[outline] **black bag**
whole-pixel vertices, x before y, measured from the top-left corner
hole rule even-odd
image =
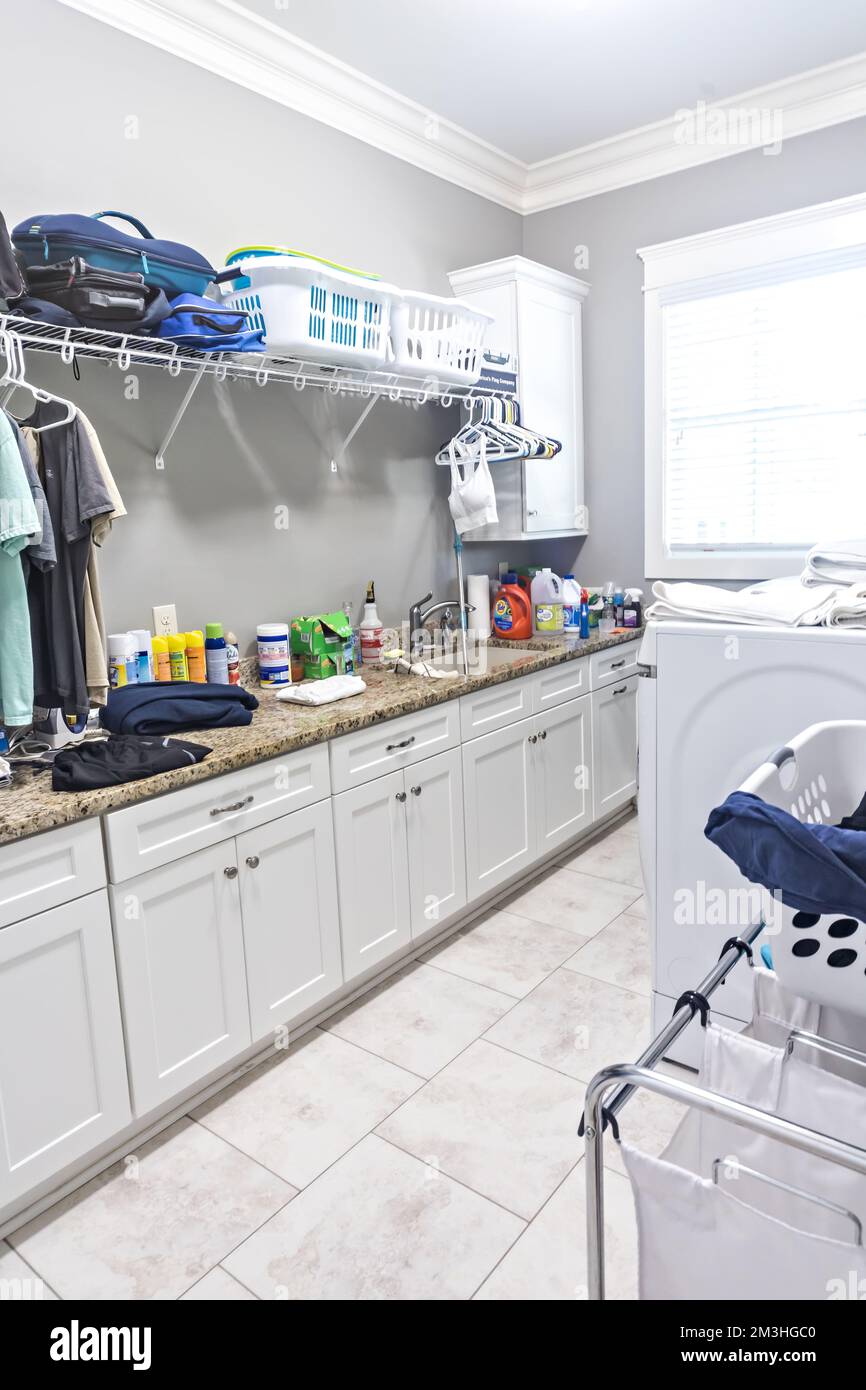
[[[27,288],[17,254],[12,244],[4,217],[0,211],[0,311],[6,311],[19,299],[26,294]]]
[[[75,256],[65,261],[44,266],[31,266],[28,271],[29,288],[33,297],[57,305],[72,314],[87,327],[139,334],[146,333],[157,326],[170,312],[170,305],[163,289],[146,284],[140,273],[101,269],[91,265],[82,258]]]

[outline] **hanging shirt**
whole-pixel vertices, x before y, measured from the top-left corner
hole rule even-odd
[[[26,588],[20,556],[29,539],[39,530],[39,521],[17,442],[8,419],[0,411],[0,627],[2,634],[0,645],[0,693],[4,722],[10,725],[29,724],[32,719],[34,689],[30,626]]]
[[[57,558],[52,525],[45,495],[38,473],[38,453],[34,442],[36,438],[30,431],[30,442],[25,438],[16,420],[6,415],[16,441],[39,522],[38,530],[30,539],[22,554],[22,566],[26,580],[31,563],[42,570],[54,567]]]
[[[37,433],[42,480],[54,531],[58,564],[50,572],[31,571],[28,584],[34,666],[35,704],[83,714],[88,710],[85,658],[85,584],[91,551],[91,521],[114,511],[114,502],[102,476],[82,423],[77,416],[70,422]],[[51,402],[39,404],[24,426],[40,430],[64,409]]]
[[[87,693],[91,701],[98,705],[105,704],[109,682],[106,652],[106,631],[102,605],[97,558],[97,547],[101,548],[111,531],[113,521],[128,514],[116,485],[95,429],[84,412],[79,410],[78,418],[83,426],[103,481],[112,499],[113,507],[112,512],[92,518],[91,525],[92,546],[84,590],[85,616],[85,660]]]

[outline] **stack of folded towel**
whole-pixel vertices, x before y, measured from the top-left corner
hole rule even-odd
[[[807,556],[805,567],[801,576],[801,583],[810,587],[830,583],[843,586],[860,585],[866,584],[866,539],[856,539],[839,542],[832,546],[815,545]]]
[[[805,588],[796,575],[754,584],[739,590],[732,590],[696,583],[669,584],[659,581],[652,586],[656,601],[645,610],[647,618],[673,620],[693,620],[753,625],[812,626],[826,622],[839,592],[839,586],[824,584],[818,587]]]

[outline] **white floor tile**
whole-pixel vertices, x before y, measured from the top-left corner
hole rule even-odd
[[[555,867],[503,904],[506,911],[586,937],[594,935],[628,907],[640,894],[639,888],[611,883],[597,877],[561,867]]]
[[[414,964],[323,1024],[328,1031],[424,1077],[431,1076],[460,1052],[515,1003],[513,998],[425,964]]]
[[[651,970],[648,931],[646,920],[629,912],[619,916],[565,962],[562,967],[647,995],[651,994]]]
[[[530,1219],[582,1155],[583,1146],[576,1134],[585,1089],[580,1083],[482,1040],[473,1044],[380,1126],[377,1133],[524,1218]]]
[[[219,1265],[210,1271],[182,1296],[181,1301],[257,1301],[255,1296]]]
[[[573,953],[579,941],[571,931],[537,922],[504,910],[495,910],[423,957],[425,961],[459,976],[519,998],[527,994]]]
[[[206,1127],[298,1188],[303,1188],[404,1101],[422,1084],[420,1078],[337,1036],[317,1029],[258,1069],[244,1076],[193,1114]]]
[[[140,1300],[177,1298],[234,1247],[294,1196],[294,1189],[199,1125],[184,1119],[11,1236],[11,1243],[62,1298]]]
[[[641,892],[643,885],[637,836],[624,828],[617,827],[583,848],[579,848],[560,860],[562,865],[576,871],[599,877],[605,880],[634,886]]]
[[[487,1038],[524,1056],[587,1082],[603,1067],[615,1062],[634,1061],[649,1042],[650,1018],[650,999],[561,967],[529,996],[520,1002],[488,1031]]]
[[[21,1256],[4,1241],[0,1239],[0,1302],[9,1301],[57,1301],[57,1296],[44,1280],[29,1266]]]
[[[224,1261],[226,1268],[262,1299],[317,1300],[466,1300],[525,1227],[523,1221],[380,1138],[368,1136]]]
[[[479,1301],[566,1301],[587,1299],[585,1174],[583,1161],[567,1178],[475,1295]],[[604,1187],[606,1240],[605,1247],[606,1298],[614,1300],[635,1300],[637,1296],[637,1236],[634,1206],[629,1180],[614,1173],[606,1173]]]

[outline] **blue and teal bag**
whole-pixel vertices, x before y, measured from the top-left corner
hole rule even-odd
[[[183,244],[154,238],[142,222],[129,214],[115,211],[104,211],[93,215],[70,214],[48,215],[38,214],[19,223],[12,231],[13,243],[23,256],[28,267],[45,265],[81,255],[92,266],[115,271],[134,271],[142,274],[145,283],[165,290],[169,298],[184,293],[203,294],[216,272],[203,255]],[[138,235],[122,231],[100,220],[107,217],[123,219],[136,228]]]

